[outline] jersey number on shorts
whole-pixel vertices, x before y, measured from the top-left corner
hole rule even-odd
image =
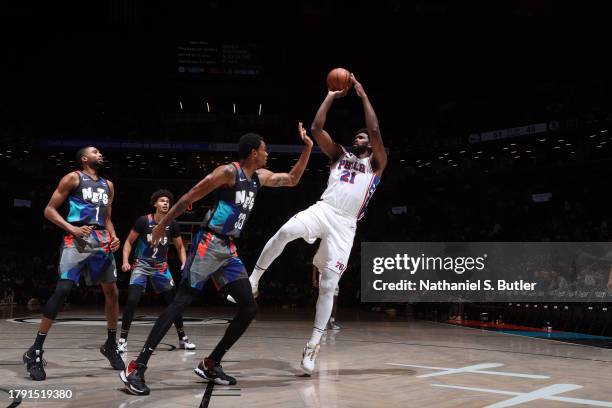
[[[246,218],[246,214],[245,213],[241,213],[238,218],[238,219],[235,224],[235,229],[241,229]]]
[[[354,184],[354,180],[356,176],[356,172],[352,172],[345,170],[344,172],[343,170],[341,177],[340,176],[340,181],[345,182],[347,182],[351,184]]]

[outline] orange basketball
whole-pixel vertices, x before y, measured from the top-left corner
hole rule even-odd
[[[328,73],[327,78],[327,85],[329,90],[336,91],[342,90],[348,86],[350,82],[350,72],[343,68],[335,68]]]

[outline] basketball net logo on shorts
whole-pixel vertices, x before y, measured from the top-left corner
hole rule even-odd
[[[236,191],[235,202],[235,204],[242,204],[242,208],[250,210],[253,208],[254,202],[254,193],[250,191],[248,193],[248,197],[247,197],[245,189],[241,191]]]
[[[82,188],[82,193],[83,199],[95,203],[101,202],[105,205],[109,204],[108,203],[108,196],[106,193],[105,189],[101,188],[97,188],[97,192],[93,192],[92,187]]]

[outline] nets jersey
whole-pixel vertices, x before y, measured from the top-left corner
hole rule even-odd
[[[152,260],[158,262],[166,262],[168,250],[171,240],[180,236],[180,227],[176,221],[172,221],[166,228],[165,235],[159,244],[155,247],[151,245],[152,231],[157,224],[152,213],[138,218],[132,229],[140,234],[136,241],[134,254],[135,258],[145,260]]]
[[[357,219],[361,219],[365,213],[365,209],[375,191],[380,179],[374,172],[371,163],[371,156],[361,159],[353,154],[348,152],[343,149],[343,155],[335,163],[331,165],[327,188],[321,196],[321,200],[339,210],[340,212]]]
[[[246,177],[239,163],[235,162],[231,164],[237,169],[235,179],[234,187],[217,190],[216,197],[216,202],[214,206],[207,214],[204,221],[207,228],[214,232],[224,236],[235,238],[239,237],[244,227],[254,205],[256,196],[258,191],[261,186],[256,172],[249,181]]]
[[[93,179],[88,175],[78,170],[79,180],[79,184],[70,194],[67,201],[68,207],[68,214],[66,218],[69,223],[75,225],[96,225],[105,229],[105,223],[109,205],[110,195],[110,189],[106,180],[100,177]]]

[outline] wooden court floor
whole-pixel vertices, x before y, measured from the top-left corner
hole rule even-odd
[[[317,362],[318,372],[311,377],[303,377],[299,368],[302,348],[310,335],[313,311],[261,310],[256,320],[225,358],[224,370],[238,379],[236,386],[211,386],[194,374],[193,369],[217,342],[233,312],[231,308],[208,309],[193,307],[187,311],[186,332],[199,348],[194,352],[179,351],[174,328],[170,331],[150,361],[146,379],[153,392],[148,396],[140,397],[125,394],[121,381],[98,350],[106,336],[102,313],[90,310],[69,311],[59,315],[62,321],[54,326],[45,344],[47,381],[34,383],[27,378],[20,356],[33,340],[39,315],[4,315],[0,327],[0,406],[45,407],[267,407],[349,407],[353,408],[392,407],[612,407],[612,350],[504,334],[431,322],[384,318],[345,311],[339,316],[342,329],[326,335]],[[22,401],[20,405],[9,398],[8,389],[72,389],[73,399],[48,401]],[[151,327],[156,312],[143,308],[136,313],[143,315],[133,324],[129,339],[129,359],[135,357]]]

